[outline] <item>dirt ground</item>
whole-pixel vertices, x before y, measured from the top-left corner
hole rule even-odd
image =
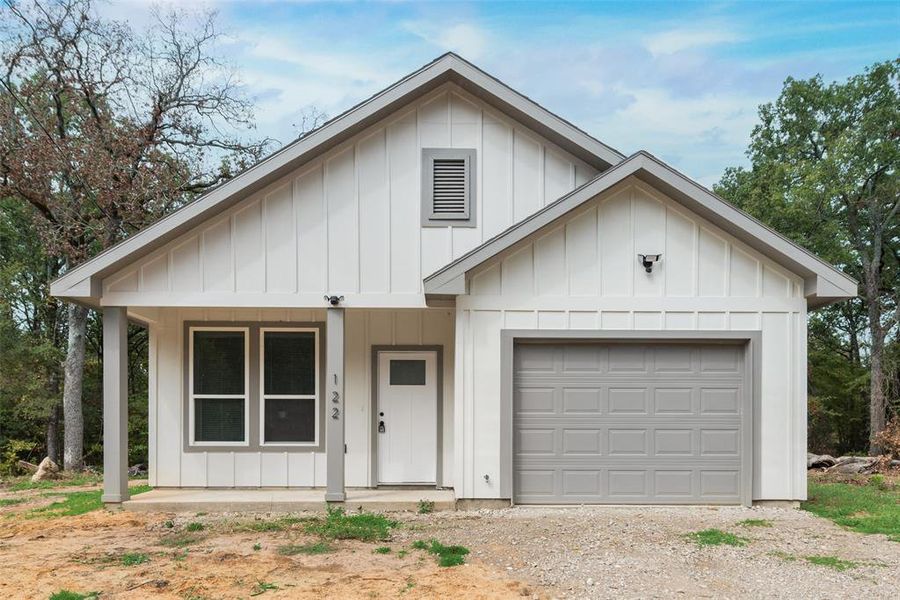
[[[252,531],[233,525],[237,522],[264,524],[284,515],[144,514],[99,510],[75,517],[23,518],[30,509],[51,501],[36,491],[27,503],[0,508],[0,598],[45,599],[60,589],[102,592],[101,598],[129,599],[308,598],[769,598],[896,598],[900,583],[900,544],[882,535],[861,535],[804,511],[788,509],[727,507],[536,507],[420,515],[405,513],[390,515],[402,522],[388,542],[336,541],[328,554],[282,556],[277,549],[287,544],[303,544],[316,541],[300,523],[278,531]],[[413,541],[431,539],[472,549],[464,566],[441,568],[427,552],[410,548]],[[711,528],[733,533],[747,541],[743,546],[699,546],[686,535]],[[192,521],[203,525],[191,543],[176,548],[164,543],[175,531],[184,534]],[[832,557],[846,563],[846,570],[812,563],[809,557]],[[125,553],[144,553],[149,561],[129,567],[121,563]],[[743,525],[747,519],[765,522],[761,527]],[[384,544],[392,552],[380,555],[373,551]]]
[[[49,519],[25,519],[22,514],[44,501],[36,501],[0,509],[0,599],[45,599],[62,588],[80,593],[102,592],[101,599],[153,599],[286,598],[464,598],[503,599],[546,595],[512,578],[502,570],[475,559],[462,566],[441,568],[430,554],[405,547],[409,554],[398,556],[401,545],[389,542],[368,543],[350,540],[333,542],[335,551],[327,554],[282,556],[276,550],[285,544],[303,544],[318,541],[300,526],[273,532],[219,532],[236,517],[217,515],[150,515],[100,510],[78,516]],[[177,549],[163,545],[161,541],[193,521],[204,522],[204,530],[196,534],[200,541]],[[121,557],[127,553],[145,553],[150,560],[134,566],[123,566]],[[391,554],[375,554],[374,548],[384,545],[393,548]],[[282,515],[258,516],[263,520],[275,520]],[[265,590],[260,582],[277,586]]]

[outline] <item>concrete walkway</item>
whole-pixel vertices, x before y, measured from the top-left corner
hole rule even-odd
[[[121,504],[125,510],[139,512],[277,512],[324,511],[326,504],[324,499],[325,489],[203,489],[161,488],[140,494]],[[455,510],[456,502],[453,490],[413,489],[346,489],[347,499],[344,505],[347,510],[389,511],[418,511],[420,500],[434,502],[434,510]]]

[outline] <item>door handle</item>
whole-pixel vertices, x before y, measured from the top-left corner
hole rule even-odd
[[[378,428],[378,433],[385,433],[385,423],[382,419],[382,421],[379,421]]]

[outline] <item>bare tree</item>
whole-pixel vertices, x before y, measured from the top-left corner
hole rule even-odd
[[[47,253],[62,256],[70,268],[258,160],[270,141],[248,142],[240,137],[253,129],[251,105],[242,95],[233,70],[218,57],[215,14],[157,13],[150,29],[137,33],[125,24],[99,18],[90,0],[5,0],[0,12],[0,51],[3,57],[0,78],[0,195],[18,199],[32,208]],[[68,306],[68,339],[63,380],[64,468],[74,470],[83,468],[82,382],[87,309],[77,305]]]

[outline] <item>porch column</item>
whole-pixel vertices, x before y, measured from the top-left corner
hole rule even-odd
[[[103,503],[120,503],[128,499],[128,384],[127,365],[128,357],[127,334],[127,316],[125,307],[104,307],[103,312],[103,450],[104,484],[102,498]]]
[[[326,413],[326,452],[327,484],[325,498],[326,502],[343,502],[345,498],[344,383],[344,308],[327,308],[326,324],[326,395],[324,406]]]

